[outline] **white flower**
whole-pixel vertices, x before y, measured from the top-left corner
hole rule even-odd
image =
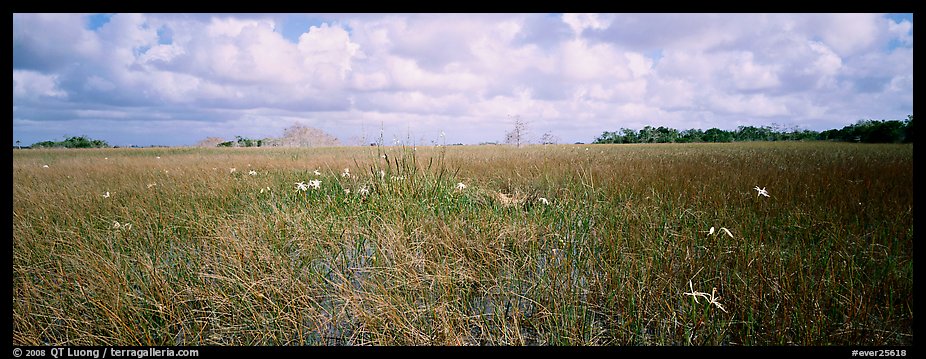
[[[157,183],[150,183],[146,185],[149,189],[157,185],[155,184]]]
[[[304,182],[298,182],[296,183],[295,183],[297,192],[298,190],[305,191],[309,188],[308,187]]]
[[[349,168],[345,168],[343,173],[340,175],[343,177],[349,177],[351,176],[349,170]]]
[[[369,191],[367,187],[366,186],[362,186],[358,191],[360,195],[365,196],[369,194]]]
[[[104,198],[109,198],[110,196],[110,192],[106,191],[108,192],[104,192],[106,193],[101,196]]]
[[[346,188],[345,187],[344,191],[346,195],[349,195],[350,193],[350,189]]]
[[[316,189],[319,189],[321,184],[320,180],[316,180],[311,180],[308,185]]]
[[[43,168],[48,168],[50,167],[46,164],[41,167]]]
[[[382,154],[381,157],[381,158],[386,159],[387,159],[387,155],[386,154]]]
[[[317,170],[315,170],[313,171],[314,175],[320,176],[322,174]]]
[[[756,187],[754,188],[758,193],[757,192],[757,197],[760,195],[762,195],[766,197],[770,197],[764,186],[761,190],[758,186],[754,186]]]
[[[119,222],[118,221],[114,221],[113,227],[114,229],[118,229],[122,227],[121,226]]]
[[[385,176],[385,172],[384,170],[380,170],[379,173],[381,180],[383,180]]]
[[[723,227],[721,227],[720,230],[724,231],[726,234],[732,238],[734,238],[731,232],[727,229]]]
[[[699,303],[697,299],[699,296],[708,300],[709,300],[709,304],[713,304],[722,311],[727,312],[719,302],[722,297],[715,296],[716,292],[716,288],[713,288],[710,294],[703,292],[694,291],[693,286],[691,280],[689,280],[689,285],[691,292],[683,294],[692,296],[695,300],[696,303]]]
[[[460,182],[456,184],[456,189],[461,191],[465,189],[467,186],[461,182]]]
[[[156,159],[160,159],[161,157],[160,156],[156,156]]]
[[[719,231],[715,231],[715,227],[712,226],[707,232],[708,232],[708,236],[713,235],[716,233],[719,234],[721,230],[722,231],[727,235],[731,237],[731,238],[735,238],[732,234],[728,229],[724,227],[719,227]]]
[[[236,172],[236,168],[230,168],[230,173],[232,173]]]
[[[108,160],[108,157],[104,157],[104,159]]]
[[[247,173],[252,176],[256,176],[257,174],[257,172],[253,170],[251,170]]]
[[[549,205],[549,201],[545,198],[541,197],[537,199],[539,200],[538,201],[545,205]]]

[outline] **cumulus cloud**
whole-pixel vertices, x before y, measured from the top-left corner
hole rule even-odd
[[[29,99],[39,99],[43,97],[59,98],[63,98],[67,96],[66,92],[59,88],[56,75],[46,75],[35,71],[25,70],[13,70],[13,93],[14,97],[24,100]]]
[[[98,35],[91,31],[84,29],[84,17],[66,14],[13,14],[13,61],[14,69],[25,69],[41,71],[59,71],[76,61],[88,60],[101,53],[103,46]]]
[[[502,139],[510,115],[518,115],[567,141],[588,141],[604,131],[647,126],[734,128],[739,125],[797,124],[818,130],[841,127],[862,118],[902,118],[912,112],[912,19],[896,20],[882,14],[359,14],[292,17],[284,15],[116,14],[91,28],[89,14],[13,14],[13,54],[14,134],[27,142],[59,137],[60,128],[85,128],[116,144],[141,138],[137,134],[150,130],[158,144],[192,144],[207,136],[269,136],[292,124],[317,126],[346,140],[378,126],[399,134],[417,130],[415,137],[433,137],[445,130],[449,141],[475,143]],[[303,21],[298,36],[290,34],[294,21]]]
[[[610,25],[611,18],[606,16],[601,16],[598,14],[581,14],[569,13],[563,15],[563,22],[567,24],[573,31],[579,37],[585,29],[591,29],[598,30],[607,29]]]

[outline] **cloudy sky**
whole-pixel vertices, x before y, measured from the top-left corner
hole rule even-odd
[[[535,140],[548,131],[565,143],[590,142],[603,131],[659,125],[677,129],[733,129],[742,125],[795,127],[820,131],[849,125],[860,119],[903,119],[913,111],[913,39],[911,14],[251,14],[29,14],[13,14],[13,140],[25,144],[80,135],[108,141],[112,145],[191,145],[206,137],[279,137],[285,128],[299,124],[321,129],[350,144],[383,136],[387,143],[473,143],[502,141],[514,115],[526,121]]]

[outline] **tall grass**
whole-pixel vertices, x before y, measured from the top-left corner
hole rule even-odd
[[[13,172],[13,343],[19,345],[806,345],[911,345],[913,341],[913,219],[912,146],[827,143],[749,143],[731,144],[480,147],[382,147],[302,149],[181,149],[14,150]],[[684,293],[713,291],[724,309]],[[321,180],[319,189],[296,190],[295,182]],[[707,233],[710,227],[728,228],[732,235]],[[766,187],[771,197],[758,197],[754,187]]]

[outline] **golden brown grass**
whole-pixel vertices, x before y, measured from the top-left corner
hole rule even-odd
[[[15,150],[13,168],[13,339],[14,345],[421,345],[778,345],[908,345],[913,343],[913,219],[912,146],[826,143],[749,143],[735,144],[468,147],[273,149],[186,149]],[[688,294],[716,287],[716,305]],[[321,188],[296,192],[295,182],[321,179]],[[711,226],[728,228],[734,235],[705,236]],[[758,197],[753,186],[766,187],[771,197]],[[338,175],[349,167],[352,177]]]

